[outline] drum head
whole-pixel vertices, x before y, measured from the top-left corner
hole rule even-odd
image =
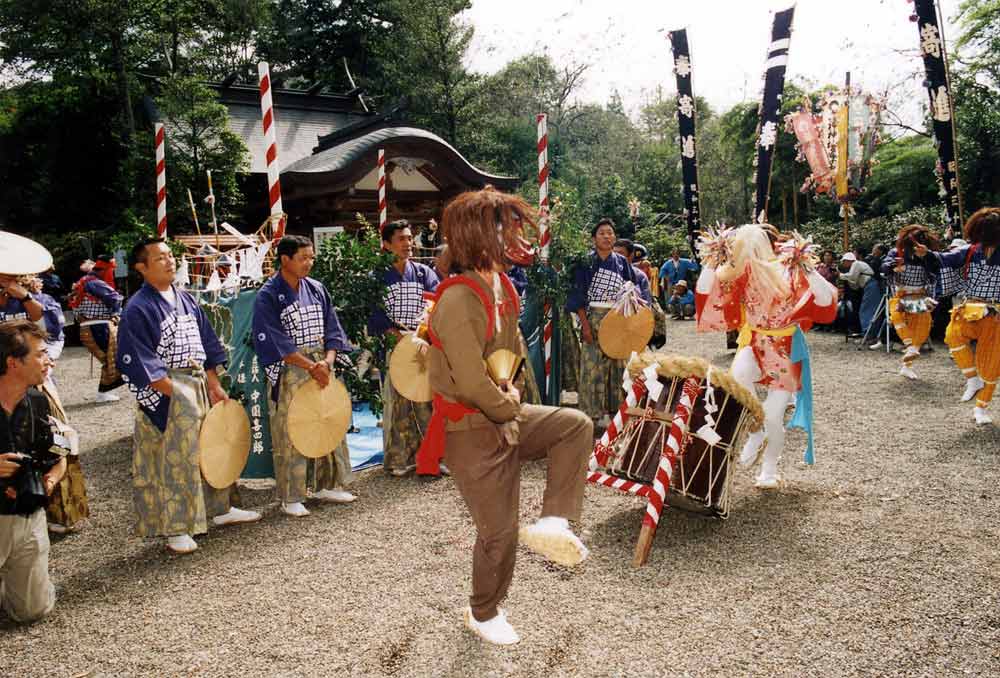
[[[0,231],[0,273],[12,275],[23,275],[40,273],[52,267],[53,263],[53,258],[46,248],[30,239],[8,232]]]
[[[319,458],[328,454],[338,447],[344,439],[350,426],[351,416],[351,401],[348,391],[341,382],[332,377],[326,388],[321,388],[315,380],[311,379],[299,388],[289,405],[287,426],[290,439],[298,452],[307,458]]]
[[[647,346],[653,334],[655,320],[651,309],[643,306],[639,311],[631,316],[626,317],[616,310],[612,310],[607,313],[601,322],[598,334],[598,342],[603,353],[611,359],[628,359],[633,352],[642,352]]]
[[[199,465],[205,481],[213,488],[222,489],[228,487],[238,480],[248,460],[251,440],[250,421],[242,404],[235,400],[220,401],[211,408],[202,425],[199,440]]]
[[[401,338],[393,350],[389,360],[389,373],[392,385],[403,397],[413,402],[430,402],[433,398],[430,382],[426,354],[420,355],[421,346],[428,346],[427,342],[418,338],[412,333],[405,333]]]

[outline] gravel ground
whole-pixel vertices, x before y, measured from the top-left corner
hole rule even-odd
[[[64,399],[82,438],[92,517],[81,532],[53,540],[51,563],[59,598],[51,618],[20,628],[0,616],[0,674],[7,676],[358,676],[721,675],[997,675],[1000,670],[1000,428],[974,428],[970,407],[956,402],[963,383],[942,345],[916,365],[923,380],[909,384],[896,375],[898,355],[857,351],[839,336],[812,333],[817,414],[817,466],[802,466],[803,433],[789,434],[784,489],[766,494],[752,488],[749,473],[738,473],[730,520],[712,521],[673,511],[664,514],[648,566],[637,570],[629,565],[643,510],[642,502],[607,489],[588,487],[583,530],[593,556],[576,572],[563,571],[522,550],[506,608],[523,641],[510,650],[484,646],[463,629],[459,616],[468,591],[473,528],[451,482],[385,478],[379,471],[365,473],[355,484],[361,500],[350,506],[316,506],[310,518],[298,520],[280,516],[269,492],[243,491],[243,503],[266,513],[260,524],[212,530],[193,556],[172,556],[157,542],[133,538],[129,476],[133,402],[94,405],[96,382],[83,349],[68,349],[58,371]],[[671,350],[727,364],[721,335],[697,336],[691,322],[670,324]],[[533,464],[523,472],[522,514],[537,516],[544,482],[543,467]]]

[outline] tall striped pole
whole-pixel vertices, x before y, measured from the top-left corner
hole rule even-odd
[[[652,486],[652,491],[647,495],[648,501],[633,559],[633,566],[638,567],[642,566],[648,558],[672,478],[673,464],[676,458],[682,455],[686,443],[685,438],[692,411],[701,387],[700,378],[690,377],[683,382],[681,396],[676,406],[669,433],[664,445]]]
[[[154,123],[155,139],[156,183],[156,191],[157,237],[162,238],[166,237],[167,222],[166,209],[165,151],[165,135],[163,123]]]
[[[548,143],[547,126],[547,116],[544,112],[536,115],[537,130],[538,173],[540,222],[539,229],[539,236],[541,251],[540,255],[543,263],[547,263],[549,256],[549,247],[551,236],[548,222],[549,208],[548,186],[549,171],[547,147]]]
[[[270,215],[280,217],[274,231],[274,240],[280,239],[284,234],[285,228],[284,212],[282,204],[278,161],[277,159],[278,151],[275,128],[276,124],[274,116],[269,67],[268,62],[259,62],[258,67],[263,132],[266,150],[266,164],[268,180]]]
[[[547,118],[545,112],[536,115],[537,131],[538,174],[539,190],[539,232],[540,258],[543,265],[548,264],[551,233],[549,226],[549,180]],[[543,335],[543,344],[545,367],[545,400],[558,405],[558,396],[553,400],[554,389],[552,373],[552,360],[553,310],[550,299],[545,299],[543,313],[544,320]]]
[[[378,199],[379,221],[379,231],[381,233],[387,223],[387,208],[386,185],[385,158],[385,153],[384,149],[379,149],[377,157],[378,179]]]

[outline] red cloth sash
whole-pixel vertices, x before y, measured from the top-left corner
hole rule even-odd
[[[460,403],[447,400],[439,394],[434,394],[433,411],[420,447],[416,455],[416,473],[420,475],[440,475],[440,462],[444,455],[446,436],[446,420],[454,423],[471,414],[478,414],[479,410]],[[484,305],[487,315],[486,339],[487,343],[494,337],[494,302],[475,281],[466,276],[458,275],[447,278],[436,288],[435,301],[449,288],[456,285],[463,285],[474,291]],[[520,299],[511,281],[504,273],[500,273],[501,281],[509,300],[500,303],[499,314],[504,315],[512,313],[516,319],[520,312]],[[432,346],[442,350],[442,344],[428,322],[428,333]]]

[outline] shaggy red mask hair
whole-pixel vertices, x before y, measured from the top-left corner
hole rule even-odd
[[[525,223],[534,226],[536,222],[531,206],[519,196],[504,194],[489,186],[482,190],[463,193],[454,199],[445,209],[442,220],[441,228],[447,247],[442,256],[441,268],[451,273],[467,270],[501,270],[508,267],[509,262],[527,266],[532,262],[534,253],[529,244],[523,237]]]
[[[967,221],[964,228],[965,239],[972,244],[981,244],[987,247],[995,247],[1000,245],[1000,207],[986,207],[978,210]]]

